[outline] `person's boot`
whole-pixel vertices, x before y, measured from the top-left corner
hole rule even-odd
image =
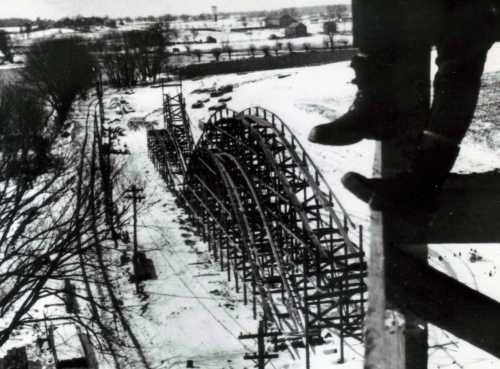
[[[367,178],[357,173],[351,172],[347,173],[342,179],[344,186],[356,196],[369,204],[372,209],[394,213],[413,223],[423,221],[437,209],[437,198],[448,174],[454,164],[460,148],[453,142],[442,136],[426,131],[410,172],[402,173],[391,177],[381,178]]]
[[[386,140],[397,135],[396,123],[398,114],[394,98],[395,93],[392,84],[393,65],[389,62],[383,60],[379,57],[373,56],[357,55],[352,59],[351,66],[355,70],[356,78],[352,81],[359,88],[356,97],[349,111],[332,122],[315,126],[309,134],[309,141],[320,144],[329,145],[349,145],[365,139]]]

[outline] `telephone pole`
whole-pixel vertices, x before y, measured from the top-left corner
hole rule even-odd
[[[132,200],[133,206],[133,248],[134,246],[133,255],[133,263],[135,279],[136,291],[138,294],[140,290],[139,286],[138,269],[138,251],[137,228],[137,203],[146,198],[142,193],[144,188],[137,187],[135,184],[125,191],[130,194],[124,197]]]
[[[240,334],[239,339],[245,340],[246,339],[257,339],[257,353],[253,353],[251,354],[247,353],[243,356],[245,360],[251,360],[255,362],[258,369],[264,369],[269,360],[274,359],[280,356],[276,353],[267,353],[265,350],[265,338],[270,337],[277,337],[283,334],[280,332],[267,332],[265,325],[264,320],[259,320],[258,334]]]

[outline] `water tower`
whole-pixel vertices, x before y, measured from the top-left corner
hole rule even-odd
[[[210,7],[212,8],[213,18],[216,23],[218,19],[217,9],[217,6],[213,5],[215,6]]]

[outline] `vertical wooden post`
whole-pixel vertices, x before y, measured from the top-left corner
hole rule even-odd
[[[257,319],[257,308],[256,303],[257,305],[256,296],[256,292],[257,294],[256,287],[256,280],[255,271],[253,267],[252,269],[252,277],[251,281],[252,285],[252,308],[253,318],[254,320]]]
[[[281,332],[269,332],[267,329],[266,322],[265,318],[259,321],[258,330],[257,334],[240,334],[238,338],[242,340],[253,339],[257,339],[257,352],[253,354],[248,354],[248,353],[244,355],[244,360],[251,360],[255,362],[258,369],[265,369],[266,363],[270,360],[278,357],[278,354],[274,353],[270,353],[266,352],[265,347],[265,338],[270,338],[279,337],[281,334]]]
[[[135,277],[136,292],[139,293],[140,291],[140,287],[138,275],[138,271],[139,267],[138,262],[138,250],[137,227],[137,202],[143,200],[145,197],[139,194],[144,190],[136,186],[137,185],[133,185],[126,191],[132,194],[125,197],[128,199],[131,199],[133,204],[133,248],[134,246],[133,255],[133,262]]]
[[[365,369],[427,369],[427,352],[428,346],[427,323],[409,314],[405,315],[393,308],[390,301],[386,299],[387,285],[399,282],[387,274],[387,264],[393,262],[390,251],[403,245],[393,245],[392,241],[401,230],[390,225],[394,224],[390,214],[373,211],[371,218],[371,233],[369,279],[369,299],[366,326],[366,344]],[[399,124],[403,124],[408,136],[398,142],[386,143],[377,143],[377,149],[374,170],[374,177],[387,177],[409,169],[409,160],[414,152],[419,134],[427,124],[430,102],[430,47],[426,45],[413,45],[406,50],[399,50],[397,62],[394,67],[394,85],[398,87],[394,93],[397,98],[396,103],[400,113]],[[427,245],[423,244],[419,246],[419,257],[423,260],[427,260]],[[407,149],[412,148],[413,152]]]
[[[305,323],[304,321],[305,327],[305,357],[306,369],[310,369],[310,340],[309,313],[308,290],[309,261],[310,263],[308,251],[306,248],[304,251],[303,277],[304,291],[304,317]]]

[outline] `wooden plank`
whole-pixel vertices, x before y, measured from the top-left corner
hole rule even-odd
[[[407,254],[394,245],[391,254],[391,262],[386,264],[387,279],[392,281],[386,285],[387,298],[396,306],[403,311],[410,311],[421,318],[486,351],[500,359],[500,303],[472,289],[450,277],[428,266],[425,262]]]
[[[500,326],[500,303],[468,287],[427,265],[427,242],[438,238],[450,240],[450,234],[456,233],[455,240],[470,240],[467,232],[474,232],[472,226],[459,230],[452,214],[440,219],[436,218],[434,225],[442,224],[441,228],[434,228],[432,232],[444,232],[429,234],[431,227],[419,227],[405,223],[399,218],[388,213],[372,212],[372,241],[369,273],[370,277],[369,289],[370,293],[367,334],[367,353],[378,350],[378,362],[368,355],[366,363],[378,363],[365,368],[409,368],[419,364],[423,369],[427,359],[427,347],[423,342],[427,334],[425,322],[429,322],[478,347],[500,358],[500,331],[496,327]],[[494,201],[488,201],[488,196],[497,191],[498,173],[491,173],[463,176],[454,176],[448,186],[457,189],[456,195],[467,204],[463,209],[478,207],[485,215],[497,208]],[[377,162],[378,174],[384,174],[385,169],[393,171],[398,163],[401,154],[398,146],[385,143],[377,146]],[[463,186],[477,192],[484,191],[484,199],[480,202],[464,199]],[[455,201],[447,200],[451,209],[452,204],[461,210],[458,197]],[[476,220],[477,234],[489,228],[482,227],[480,222]],[[488,222],[493,224],[498,220],[490,214]],[[482,237],[475,240],[494,242],[491,238]],[[447,209],[438,211],[437,216],[448,213]],[[410,239],[412,243],[405,244]]]
[[[385,254],[382,246],[383,242],[382,212],[372,212],[371,219],[371,235],[368,273],[369,277],[368,282],[368,305],[367,316],[365,322],[365,369],[382,369],[386,368],[385,337],[390,337],[385,326],[386,301],[385,282]]]
[[[390,299],[388,292],[393,290],[392,285],[400,283],[393,276],[388,274],[388,269],[392,262],[392,250],[390,240],[395,229],[390,226],[394,217],[377,211],[372,211],[371,218],[371,231],[370,254],[368,273],[369,277],[368,284],[369,298],[366,325],[365,369],[427,369],[427,327],[426,323],[413,314],[409,313],[405,316]],[[394,148],[386,147],[387,151],[384,156],[381,144],[377,144],[377,152],[373,175],[378,176],[384,172],[383,165],[396,158]],[[424,244],[417,250],[422,260],[426,260],[427,249]],[[386,168],[394,168],[393,163]]]
[[[391,264],[392,254],[390,245],[396,234],[400,234],[401,230],[393,226],[398,220],[393,216],[372,210],[369,276],[369,297],[366,326],[366,344],[365,369],[427,369],[428,345],[427,324],[412,313],[403,314],[390,302],[388,292],[398,281],[388,276],[387,269]],[[412,145],[424,127],[429,109],[430,91],[430,50],[423,45],[421,49],[415,49],[400,52],[394,72],[394,85],[399,86],[396,103],[401,114],[399,124],[405,125],[407,137],[399,142],[387,143],[377,143],[376,157],[374,167],[374,177],[384,177],[393,175],[407,169],[408,146]],[[417,250],[422,260],[427,261],[427,249],[425,244]]]

